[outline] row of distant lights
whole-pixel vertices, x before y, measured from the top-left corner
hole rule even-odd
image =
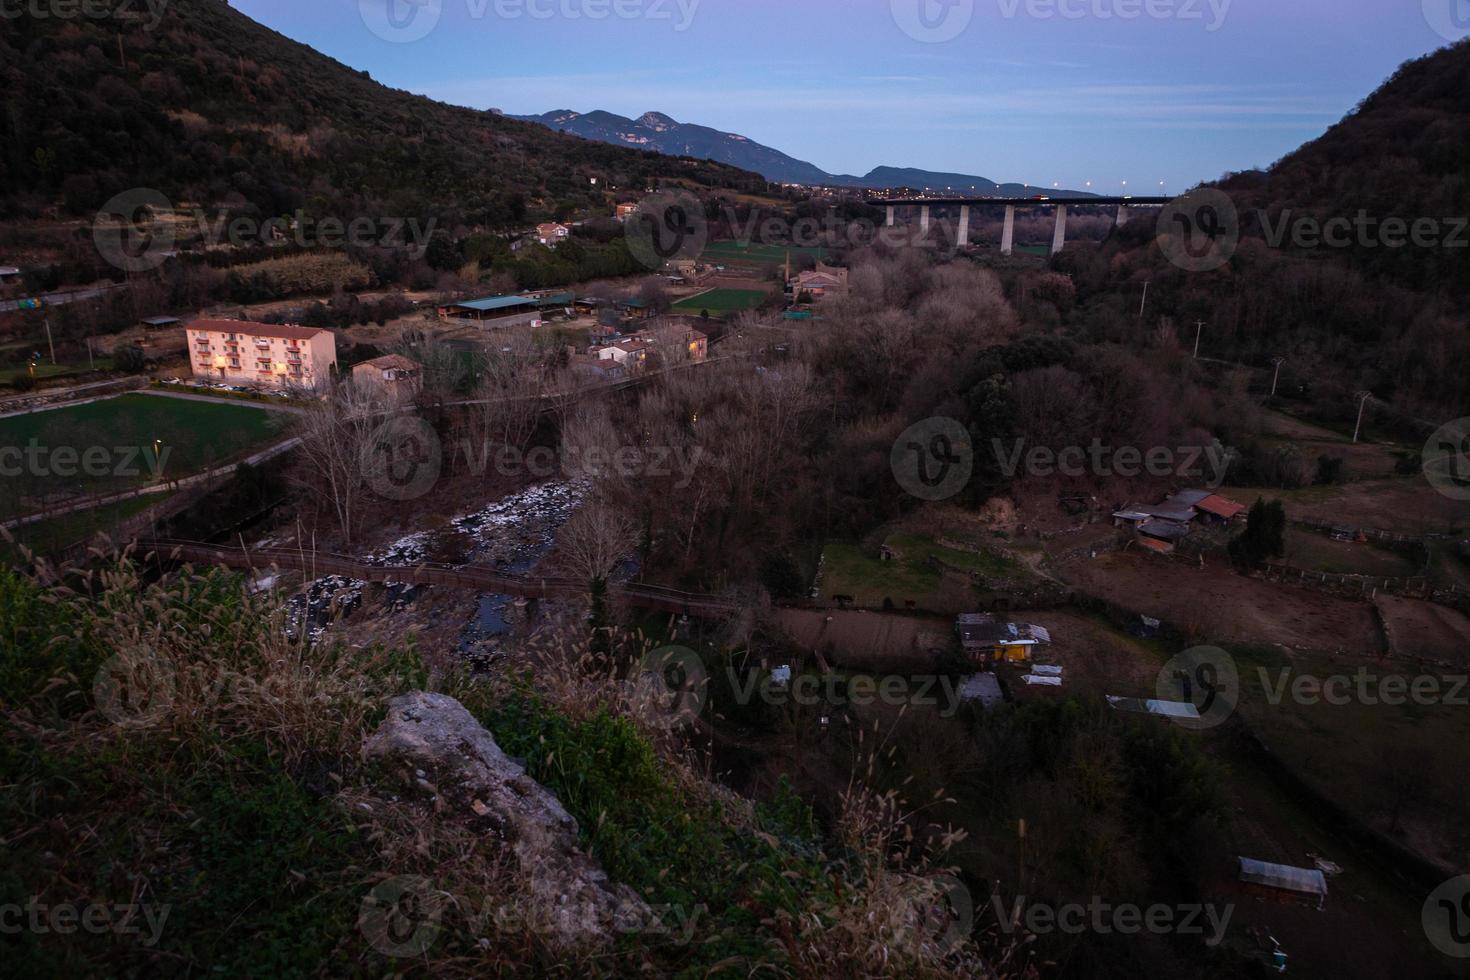
[[[1161,179],[1158,183],[1162,197],[1164,194],[1167,182]],[[1089,189],[1093,186],[1093,182],[1089,180],[1085,182],[1085,186]],[[1128,184],[1127,179],[1120,182],[1122,186],[1126,191]],[[1060,182],[1054,182],[1052,186],[1055,189],[1060,189]],[[1023,187],[1029,191],[1031,185],[1024,183]],[[954,187],[946,187],[946,191],[953,191]]]

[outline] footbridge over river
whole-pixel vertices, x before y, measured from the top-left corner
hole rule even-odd
[[[245,548],[196,541],[160,538],[140,540],[140,546],[158,562],[216,566],[256,573],[270,569],[299,571],[311,579],[331,575],[382,584],[399,583],[436,586],[532,599],[581,598],[589,593],[589,582],[572,578],[507,575],[489,567],[421,562],[409,565],[386,565],[351,557],[293,548]],[[690,593],[651,584],[630,582],[611,585],[608,590],[612,598],[636,607],[658,611],[715,617],[727,616],[737,611],[737,603],[722,596]]]

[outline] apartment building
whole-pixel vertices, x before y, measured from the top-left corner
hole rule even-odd
[[[199,320],[186,327],[187,343],[194,376],[239,384],[248,384],[281,389],[295,387],[325,389],[336,361],[335,337],[329,330],[291,325],[276,325],[230,320]]]

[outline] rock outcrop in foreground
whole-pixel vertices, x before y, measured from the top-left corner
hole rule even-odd
[[[597,862],[577,848],[578,824],[555,797],[501,750],[494,738],[456,699],[430,692],[415,692],[394,699],[383,725],[364,743],[363,758],[403,772],[406,782],[433,798],[442,813],[489,825],[517,860],[533,916],[550,931],[549,939],[563,946],[581,948],[608,943],[621,923],[645,921],[650,910],[631,888],[612,883]]]

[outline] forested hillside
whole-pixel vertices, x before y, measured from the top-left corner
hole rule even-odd
[[[298,206],[345,217],[357,214],[438,217],[441,225],[499,226],[524,220],[529,209],[549,212],[602,203],[602,185],[643,186],[656,177],[679,176],[706,185],[764,188],[761,177],[719,164],[683,160],[580,140],[495,114],[454,107],[380,85],[369,77],[252,21],[220,0],[170,0],[153,29],[150,18],[0,18],[0,81],[7,96],[0,120],[0,218],[26,217],[60,200],[66,215],[88,215],[119,191],[137,187],[157,188],[173,201],[252,208],[265,215],[292,213]],[[144,5],[107,0],[109,6],[132,12]]]
[[[1202,322],[1203,356],[1264,366],[1277,356],[1287,357],[1283,378],[1287,392],[1312,393],[1349,411],[1353,392],[1363,385],[1408,413],[1442,420],[1462,412],[1470,400],[1470,173],[1470,105],[1463,96],[1470,81],[1470,45],[1460,44],[1407,64],[1339,124],[1268,169],[1231,175],[1216,185],[1229,195],[1239,216],[1240,238],[1230,262],[1217,270],[1188,272],[1172,263],[1161,248],[1155,217],[1142,215],[1100,249],[1064,253],[1060,268],[1072,274],[1078,286],[1078,322],[1088,340],[1192,345]],[[1319,232],[1337,220],[1336,244]],[[1144,282],[1149,283],[1149,300],[1140,315]]]

